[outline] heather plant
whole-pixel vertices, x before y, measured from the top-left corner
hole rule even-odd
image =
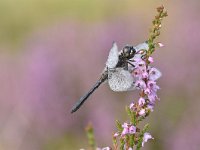
[[[141,121],[142,121],[149,116],[151,112],[153,112],[156,101],[160,99],[158,98],[157,91],[161,88],[157,85],[157,81],[161,76],[161,72],[156,68],[150,65],[154,62],[152,55],[154,51],[155,53],[156,48],[163,47],[163,44],[155,41],[160,34],[161,25],[163,18],[167,16],[167,12],[165,11],[164,6],[157,7],[157,14],[152,22],[154,24],[150,30],[149,37],[147,41],[148,45],[148,49],[143,49],[137,52],[137,54],[132,58],[133,67],[129,69],[132,75],[135,80],[135,87],[139,92],[139,96],[135,102],[135,100],[128,106],[126,106],[126,111],[130,119],[122,123],[120,121],[116,121],[117,131],[113,135],[113,148],[109,147],[100,148],[96,147],[93,132],[92,126],[90,124],[86,129],[87,133],[90,147],[90,149],[103,150],[112,150],[110,149],[119,150],[117,149],[124,150],[134,150],[132,149],[140,150],[149,139],[154,139],[152,135],[148,132],[149,125],[148,123],[142,127],[139,126]]]

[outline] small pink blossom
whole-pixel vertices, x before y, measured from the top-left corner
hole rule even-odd
[[[142,80],[144,75],[145,77],[146,75],[146,70],[145,69],[135,68],[132,73],[132,74],[136,81],[137,80]]]
[[[154,81],[158,79],[162,76],[161,72],[157,69],[155,68],[151,68],[149,71],[149,80],[150,80]]]
[[[137,78],[141,78],[141,74],[139,69],[137,68],[135,68],[132,73],[133,77]]]
[[[124,128],[128,128],[128,123],[125,123],[121,126]]]
[[[155,103],[155,102],[158,98],[157,94],[157,90],[160,89],[159,86],[157,86],[155,81],[153,81],[149,80],[148,82],[147,80],[147,87],[144,91],[144,92],[147,96],[149,100],[151,103]]]
[[[138,58],[134,59],[135,63],[134,61],[135,68],[137,68],[141,70],[146,69],[146,62],[144,61],[140,58]]]
[[[109,147],[105,147],[100,150],[111,150],[113,149]]]
[[[150,102],[154,104],[157,99],[158,99],[157,94],[153,92],[153,93],[148,94],[148,98]]]
[[[154,61],[153,57],[149,57],[148,60],[150,63],[154,62]]]
[[[158,85],[157,85],[155,81],[151,81],[151,80],[147,82],[147,86],[150,90],[150,92],[157,92],[158,89],[160,89]]]
[[[142,80],[138,80],[135,82],[135,86],[139,88],[140,89],[145,89],[146,87],[146,83]]]
[[[142,145],[143,148],[145,142],[146,142],[150,139],[155,139],[149,134],[151,133],[146,133],[148,132],[144,133]]]
[[[139,66],[137,64],[139,63],[137,62],[144,61],[140,58],[142,57],[134,57],[133,61],[134,59],[134,65],[137,66]]]
[[[165,47],[163,46],[165,45],[160,42],[159,42],[156,44],[160,47]]]
[[[117,132],[112,136],[117,137],[120,135],[118,132]]]
[[[129,133],[129,128],[127,123],[125,123],[122,125],[123,129],[123,130],[121,134],[123,136]]]
[[[140,59],[139,58],[137,62],[138,66],[136,67],[142,67],[146,66],[146,64],[144,60]]]
[[[132,126],[129,127],[129,134],[135,134],[136,132],[136,127],[132,125]]]
[[[123,136],[127,134],[135,134],[136,132],[136,127],[130,124],[125,123],[121,126],[123,127],[123,132],[122,130],[121,136]]]
[[[145,113],[145,109],[141,109],[139,112],[140,117],[141,116],[145,116],[146,112]]]
[[[129,132],[128,128],[124,128],[121,134],[121,136],[123,136],[129,133]]]
[[[147,87],[144,91],[144,93],[148,95],[149,93],[150,95],[150,89],[148,88]]]
[[[138,68],[140,71],[140,76],[141,74],[143,78],[144,75],[145,74],[149,75],[147,74],[146,63],[143,61],[142,61],[138,64]]]
[[[133,108],[135,104],[132,102],[129,107],[130,109],[134,109]]]
[[[153,111],[154,105],[152,104],[148,104],[147,106],[147,110],[148,108],[152,113]]]
[[[141,80],[145,78],[148,78],[149,74],[148,74],[146,66],[146,62],[140,59],[135,59],[138,60],[134,63],[135,67],[132,73],[134,78],[137,80]]]
[[[142,70],[142,78],[148,78],[148,74],[149,75],[145,69],[143,72]]]
[[[138,103],[141,107],[142,106],[145,104],[145,99],[142,97],[140,97],[138,101]]]

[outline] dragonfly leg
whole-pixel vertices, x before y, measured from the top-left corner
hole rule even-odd
[[[128,59],[127,63],[133,67],[135,67]]]

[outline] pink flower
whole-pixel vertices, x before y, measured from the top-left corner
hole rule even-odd
[[[128,123],[125,123],[121,126],[124,128],[128,128]]]
[[[128,128],[124,128],[121,134],[121,136],[123,136],[129,133],[129,132]]]
[[[150,89],[148,88],[147,87],[144,91],[144,93],[148,95],[149,93],[150,95]]]
[[[132,102],[129,107],[131,109],[133,109],[135,104]]]
[[[141,116],[145,116],[146,112],[145,113],[145,109],[141,109],[139,112],[140,117]]]
[[[141,59],[141,57],[135,57],[133,58],[135,67],[138,67],[138,63],[144,60]]]
[[[162,76],[161,72],[157,69],[155,68],[151,68],[149,71],[149,80],[150,80],[154,81],[158,79]]]
[[[132,64],[136,67],[134,68],[137,68],[141,70],[146,70],[146,62],[144,61],[140,58],[135,58],[134,61],[136,61]]]
[[[153,57],[149,57],[148,60],[150,63],[154,62]]]
[[[121,126],[123,127],[123,132],[122,130],[121,136],[123,136],[127,134],[135,134],[136,132],[136,127],[130,124],[125,123]]]
[[[152,113],[153,111],[154,105],[150,103],[147,105],[147,109],[149,109]]]
[[[157,94],[153,92],[153,93],[148,94],[148,98],[150,102],[154,104],[156,100],[157,98],[158,100]]]
[[[140,89],[145,89],[146,87],[146,83],[142,80],[138,80],[135,82],[135,86],[139,88]]]
[[[140,69],[139,68],[135,68],[132,73],[133,77],[137,79],[142,79],[142,73]]]
[[[153,81],[149,80],[148,82],[147,80],[147,87],[144,91],[144,92],[147,96],[149,100],[151,103],[155,103],[155,102],[158,98],[157,94],[157,90],[160,89],[159,86],[157,86],[155,81]]]
[[[113,149],[109,147],[105,147],[100,150],[111,150]]]
[[[145,99],[142,97],[140,97],[138,101],[138,103],[141,107],[142,106],[145,104]]]
[[[148,98],[150,102],[154,104],[157,98],[157,94],[155,93],[150,93],[149,95],[148,93]]]
[[[147,87],[150,89],[150,93],[155,92],[157,92],[158,89],[160,89],[159,86],[157,86],[155,81],[148,81],[147,83]]]
[[[146,142],[150,139],[155,139],[149,134],[151,133],[146,133],[148,132],[144,133],[142,145],[143,148],[145,142]]]
[[[157,43],[158,47],[165,47],[163,46],[165,45],[160,42]]]
[[[129,127],[129,134],[135,134],[136,132],[136,127],[132,125],[132,126]]]
[[[148,74],[146,66],[146,62],[141,59],[136,59],[136,62],[134,63],[135,67],[132,73],[134,78],[135,78],[137,82],[137,80],[141,80],[147,78],[148,78],[149,74]]]
[[[118,132],[117,132],[112,136],[117,137],[120,135]]]
[[[122,125],[123,129],[123,130],[121,134],[123,136],[129,133],[129,128],[127,123],[125,123]]]
[[[141,59],[137,62],[137,66],[135,66],[141,69],[145,69],[146,67],[146,62]]]
[[[143,72],[142,70],[142,78],[148,78],[149,75],[145,69]]]
[[[142,60],[137,63],[137,67],[140,71],[142,73],[146,72],[146,62]]]

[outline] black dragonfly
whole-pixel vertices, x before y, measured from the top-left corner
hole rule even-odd
[[[129,69],[129,65],[133,67],[135,66],[131,63],[131,59],[135,57],[141,57],[142,55],[138,52],[142,50],[148,50],[148,46],[147,42],[142,43],[136,46],[127,45],[120,51],[118,51],[118,48],[116,43],[114,42],[112,47],[110,50],[106,64],[106,65],[100,77],[96,83],[84,96],[79,99],[73,107],[71,111],[71,113],[72,113],[78,110],[81,106],[87,99],[103,82],[108,81],[109,86],[111,90],[118,92],[134,90],[135,89],[134,80],[134,79]]]

